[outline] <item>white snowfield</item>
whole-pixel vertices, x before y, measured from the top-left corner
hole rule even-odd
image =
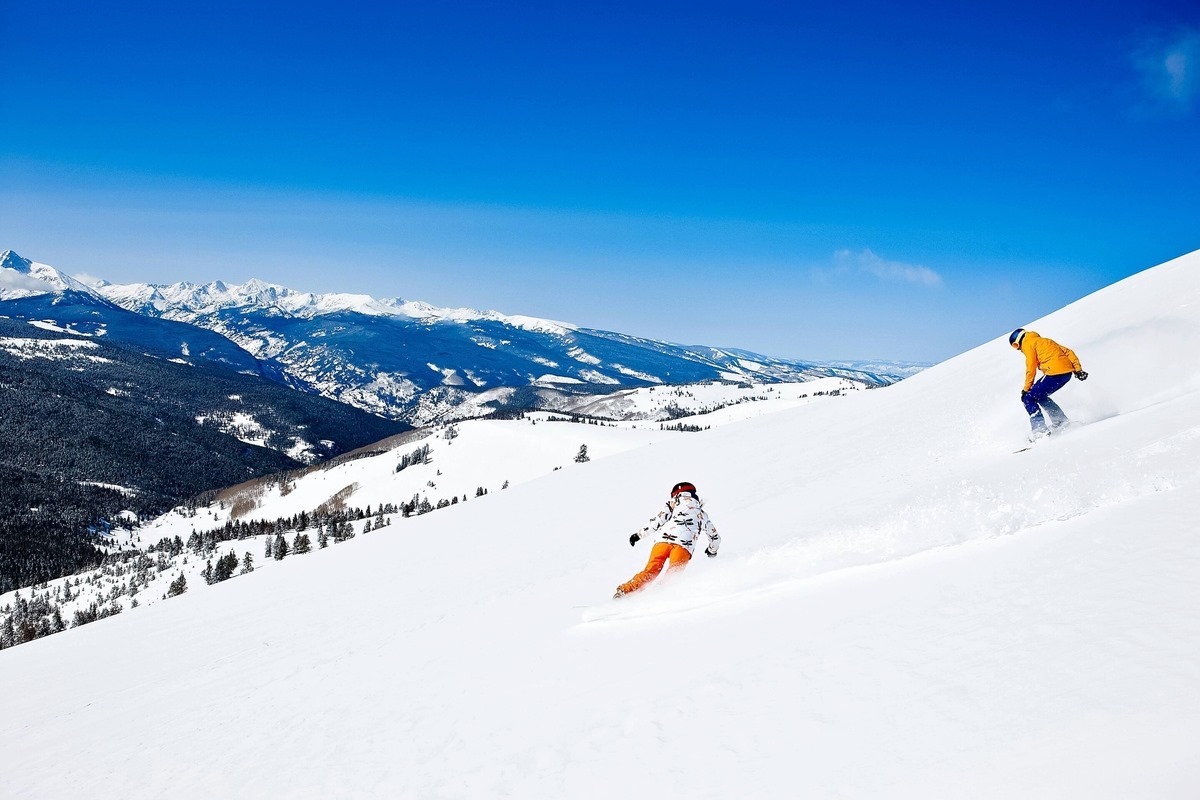
[[[1,652],[1,797],[557,798],[1194,798],[1200,795],[1200,409],[1200,252],[1119,282],[1027,327],[1073,348],[1092,377],[1055,395],[1076,427],[1017,455],[1029,423],[1018,401],[1024,364],[1005,336],[891,387],[808,405],[615,453],[231,581]],[[724,541],[718,559],[699,558],[678,578],[617,602],[605,599],[643,564],[648,548],[626,543],[680,479],[695,482]]]

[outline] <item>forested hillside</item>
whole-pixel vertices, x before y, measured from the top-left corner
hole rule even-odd
[[[123,510],[140,517],[157,514],[198,493],[335,455],[405,430],[406,426],[256,377],[240,374],[213,364],[176,363],[92,338],[67,336],[8,319],[0,320],[0,479],[5,488],[0,494],[0,592],[91,566],[100,556],[92,545],[97,535],[134,517],[121,517]]]

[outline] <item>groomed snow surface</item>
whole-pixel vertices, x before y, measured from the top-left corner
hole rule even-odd
[[[1200,254],[1195,253],[1126,280],[1027,326],[1074,348],[1092,377],[1055,395],[1076,424],[1069,432],[1016,455],[1028,423],[1017,399],[1024,364],[1003,337],[896,385],[627,450],[364,536],[265,571],[5,651],[0,658],[3,797],[574,798],[1194,798],[1200,795],[1200,374]],[[643,564],[648,548],[626,543],[680,479],[695,482],[725,540],[718,559],[699,558],[680,576],[620,602],[605,599]]]

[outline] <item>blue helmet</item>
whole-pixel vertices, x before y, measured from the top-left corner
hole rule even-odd
[[[1015,348],[1019,348],[1022,340],[1026,332],[1023,328],[1018,328],[1011,333],[1009,340],[1010,345]]]

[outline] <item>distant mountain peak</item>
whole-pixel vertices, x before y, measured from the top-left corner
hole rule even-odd
[[[28,273],[32,267],[33,262],[22,257],[13,250],[7,249],[0,257],[0,268],[13,270],[17,272]]]
[[[0,301],[73,290],[87,294],[93,294],[92,290],[79,281],[47,265],[38,263],[22,257],[10,248],[0,256]]]

